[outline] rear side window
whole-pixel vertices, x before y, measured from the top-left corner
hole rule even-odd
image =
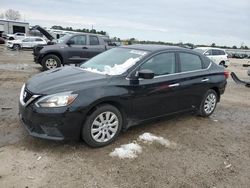
[[[222,50],[218,50],[220,51],[220,55],[225,55],[225,52]]]
[[[190,71],[198,70],[202,69],[202,62],[199,56],[194,54],[188,53],[179,53],[180,60],[180,64],[181,72],[185,72]]]
[[[212,54],[215,55],[225,55],[225,52],[222,50],[212,50]]]
[[[162,54],[155,55],[155,56],[151,58],[141,66],[140,70],[144,69],[148,69],[153,71],[155,75],[156,76],[165,75],[175,73],[175,53],[160,53]]]
[[[86,36],[84,35],[78,35],[73,37],[69,40],[72,41],[73,41],[74,45],[86,45]]]
[[[98,37],[94,36],[89,36],[90,44],[91,45],[99,45],[99,42]]]

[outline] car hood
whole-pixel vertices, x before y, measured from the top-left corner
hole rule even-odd
[[[35,26],[30,29],[33,30],[37,30],[41,32],[49,41],[53,41],[55,38],[47,31],[38,25]]]
[[[51,50],[54,51],[56,49],[61,49],[67,47],[65,44],[61,43],[55,43],[57,44],[48,45],[44,46],[41,50],[40,53],[46,53]]]
[[[72,67],[68,66],[70,67],[59,68],[41,73],[36,75],[29,80],[26,84],[26,88],[30,91],[35,94],[44,95],[59,93],[59,92],[74,91],[81,90],[96,86],[106,84],[109,80],[110,76],[103,75],[85,71],[81,68],[77,67]]]

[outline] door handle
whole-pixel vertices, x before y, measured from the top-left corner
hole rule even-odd
[[[172,87],[177,87],[181,84],[178,83],[174,83],[176,84],[171,84],[167,86],[171,88]]]
[[[208,82],[210,80],[208,78],[204,78],[200,81],[203,82]]]
[[[86,47],[82,47],[82,49],[89,49]]]

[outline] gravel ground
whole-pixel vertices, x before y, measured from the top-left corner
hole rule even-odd
[[[90,148],[81,142],[57,142],[38,139],[28,135],[18,120],[18,97],[22,84],[33,75],[41,71],[41,66],[34,64],[31,51],[22,51],[18,52],[7,50],[4,46],[0,46],[0,187],[97,187],[106,188],[125,187],[129,188],[134,187],[180,187],[184,188],[189,187],[239,187],[246,188],[250,187],[250,89],[236,84],[229,77],[226,91],[212,116],[208,118],[202,118],[191,115],[184,115],[143,125],[136,126],[121,134],[116,142],[104,148],[94,149]],[[116,147],[133,142],[138,144],[142,147],[142,151],[137,158],[129,159],[122,159],[108,156]],[[138,140],[139,135],[148,132],[166,139],[173,143],[171,147],[166,147],[156,143],[149,144]],[[231,59],[230,71],[235,71],[240,78],[249,79],[242,64],[250,60],[243,60]]]

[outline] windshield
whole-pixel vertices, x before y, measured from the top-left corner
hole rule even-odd
[[[144,56],[148,53],[147,51],[137,50],[125,48],[113,48],[99,55],[94,57],[82,65],[81,66],[84,70],[101,74],[114,75],[119,75],[125,72],[137,62]]]
[[[72,36],[72,34],[67,34],[57,40],[57,43],[62,43],[68,39],[68,38]]]
[[[196,48],[193,50],[199,53],[203,54],[205,51],[204,49]]]

